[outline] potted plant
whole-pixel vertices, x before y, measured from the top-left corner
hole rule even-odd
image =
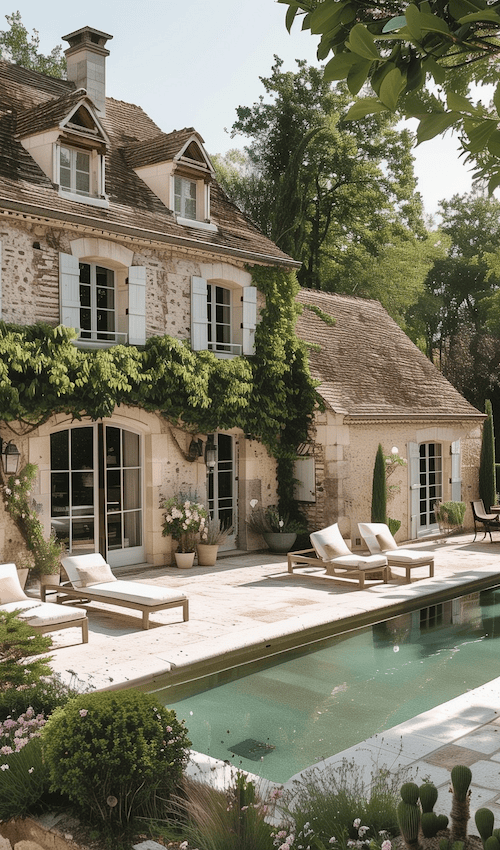
[[[250,501],[252,512],[247,522],[251,531],[262,536],[272,552],[283,553],[288,552],[295,542],[297,535],[305,530],[302,522],[291,520],[287,514],[280,515],[277,506],[270,506],[266,509],[257,508],[257,500]]]
[[[162,506],[164,511],[163,536],[171,536],[178,544],[178,549],[175,553],[176,564],[180,568],[188,568],[193,565],[196,545],[199,536],[204,530],[207,519],[207,512],[204,506],[189,495],[179,494],[163,501]]]
[[[451,501],[447,502],[436,502],[434,506],[435,515],[441,529],[439,530],[452,533],[462,527],[466,509],[466,504],[463,502],[456,502]]]
[[[201,535],[200,540],[197,545],[198,566],[214,566],[216,562],[219,546],[226,542],[227,538],[233,531],[233,527],[222,524],[220,520],[209,516]]]

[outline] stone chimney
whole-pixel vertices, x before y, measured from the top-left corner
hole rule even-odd
[[[106,42],[114,36],[112,36],[87,26],[62,37],[71,46],[64,51],[67,59],[67,77],[69,81],[75,82],[77,88],[84,88],[96,107],[101,116],[105,116],[106,87],[105,82],[105,62],[109,52],[105,47]]]

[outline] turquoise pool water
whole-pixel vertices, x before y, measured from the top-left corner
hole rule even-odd
[[[282,657],[260,661],[185,685],[157,692],[159,698],[185,720],[194,749],[277,782],[284,782],[300,770],[328,757],[500,675],[500,587],[429,607],[287,653]]]

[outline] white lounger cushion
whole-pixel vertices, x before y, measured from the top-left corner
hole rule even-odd
[[[86,587],[87,590],[91,591],[94,598],[98,595],[105,598],[135,602],[153,606],[163,602],[172,601],[185,598],[185,594],[179,591],[174,591],[167,588],[141,583],[136,581],[120,580],[115,579],[113,582],[105,583]],[[82,592],[82,596],[86,595]]]
[[[407,549],[398,547],[396,542],[387,525],[380,523],[358,523],[359,530],[369,549],[372,554],[384,554],[388,557],[389,564],[394,566],[417,565],[420,561],[425,565],[434,561],[434,553],[418,549]]]
[[[113,575],[109,566],[99,553],[76,556],[69,556],[62,559],[62,564],[68,576],[69,580],[74,588],[85,588],[95,596],[108,597],[112,599],[135,602],[153,606],[165,602],[186,599],[185,594],[176,590],[130,580],[118,580]],[[83,571],[88,571],[95,568],[100,568],[108,571],[112,578],[102,583],[93,584],[87,583],[83,586],[82,581]]]
[[[79,621],[86,616],[86,611],[77,607],[69,606],[63,606],[51,603],[33,599],[28,599],[25,601],[11,602],[4,605],[0,606],[0,610],[8,612],[19,611],[18,617],[24,620],[31,626],[46,626],[67,623],[75,620]]]
[[[18,576],[16,567],[14,563],[0,565],[0,605],[21,600],[27,600],[28,598],[21,587]]]
[[[310,536],[311,543],[320,559],[338,566],[353,569],[368,570],[387,566],[387,560],[384,554],[365,556],[352,553],[342,537],[338,524],[334,524],[317,532],[313,532]]]

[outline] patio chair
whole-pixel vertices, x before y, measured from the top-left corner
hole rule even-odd
[[[478,499],[480,500],[471,501],[471,505],[474,522],[474,530],[475,532],[473,542],[476,540],[478,530],[484,529],[483,539],[483,541],[488,533],[490,536],[490,541],[492,542],[491,530],[500,530],[499,515],[492,513],[487,513],[485,509],[483,499]]]
[[[86,610],[70,606],[62,607],[52,603],[28,597],[21,588],[15,564],[11,563],[0,565],[0,611],[9,612],[16,611],[19,618],[23,620],[37,632],[41,634],[72,627],[80,627],[82,631],[82,643],[88,643],[88,624]]]
[[[429,578],[434,576],[434,553],[417,549],[399,547],[387,525],[382,523],[358,523],[359,531],[371,554],[384,554],[387,558],[389,567],[404,567],[406,575],[406,584],[411,582],[411,569],[429,565]]]
[[[349,578],[357,578],[359,585],[359,589],[364,589],[365,579],[371,578],[367,573],[381,573],[383,582],[387,583],[389,574],[387,558],[383,554],[366,556],[352,553],[345,542],[336,523],[322,530],[312,533],[310,537],[313,549],[288,553],[288,572],[293,573],[294,567],[313,566],[325,568],[327,575],[335,577]]]
[[[189,604],[187,596],[179,591],[133,581],[116,579],[110,567],[98,552],[84,555],[64,557],[61,561],[69,580],[59,585],[44,584],[42,591],[44,599],[47,592],[57,592],[57,603],[63,603],[67,600],[76,599],[82,602],[99,602],[142,611],[142,629],[149,629],[149,614],[175,607],[183,607],[183,621],[189,620]]]

